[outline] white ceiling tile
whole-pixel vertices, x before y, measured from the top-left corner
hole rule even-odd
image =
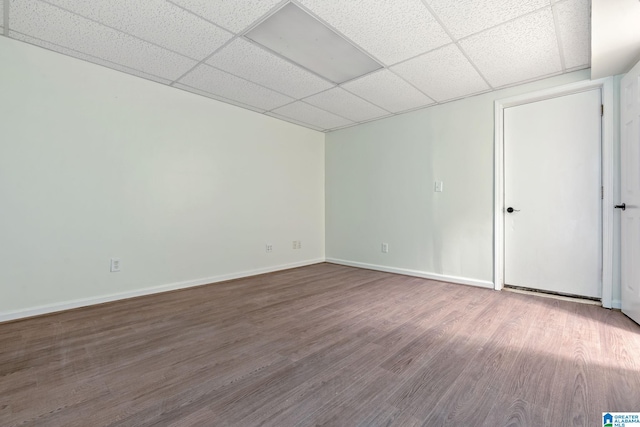
[[[291,118],[279,115],[272,112],[268,112],[264,114],[280,120],[286,121],[290,123],[296,124],[304,127],[319,131],[323,131],[323,129],[312,125],[295,120]]]
[[[492,86],[497,87],[508,85],[541,77],[562,71],[551,7],[540,11],[509,22],[464,39],[459,42],[461,46],[475,65]]]
[[[162,0],[138,0],[134,1],[122,0],[99,1],[91,0],[48,0],[48,2],[98,22],[198,60],[205,58],[229,40],[234,35],[190,13],[179,7]]]
[[[245,40],[239,38],[235,40],[209,59],[207,63],[215,67],[296,98],[301,98],[331,88],[333,84]]]
[[[347,82],[338,86],[242,37],[233,40],[230,31],[241,33],[287,2],[283,0],[117,0],[106,1],[78,0],[0,0],[0,28],[3,24],[3,2],[11,6],[11,37],[61,53],[165,84],[181,79],[177,87],[234,105],[275,116],[316,129],[334,129],[425,106],[489,90],[482,76],[494,87],[508,86],[562,72],[561,52],[565,70],[588,67],[590,58],[590,0],[296,0],[295,4],[308,10],[372,56],[391,67]],[[430,10],[434,12],[455,38],[463,37],[454,45]],[[203,59],[224,45],[205,65],[193,59]]]
[[[263,110],[270,110],[293,101],[293,99],[248,81],[219,70],[205,64],[201,64],[182,78],[180,79],[179,83],[231,100],[256,107]]]
[[[10,31],[9,36],[14,39],[26,42],[56,52],[112,69],[149,80],[165,84],[170,84],[173,80],[166,79],[124,66],[79,52],[28,36]]]
[[[431,99],[399,77],[388,70],[382,70],[346,83],[341,87],[369,101],[378,106],[395,113],[428,105],[434,103]]]
[[[376,58],[386,64],[390,65],[444,45],[452,41],[443,29],[420,0],[349,0],[299,0],[303,5]]]
[[[550,4],[548,0],[458,0],[454,1],[448,0],[425,0],[440,19],[454,38],[458,39],[505,22]]]
[[[306,102],[356,122],[363,121],[387,115],[390,115],[388,112],[338,87],[319,93],[303,100]]]
[[[293,119],[297,121],[311,125],[324,130],[351,124],[353,122],[303,102],[297,101],[297,102],[272,110],[275,114]]]
[[[150,74],[172,80],[177,78],[194,66],[196,62],[174,53],[131,36],[96,23],[50,5],[32,0],[11,0],[11,30],[95,57]]]
[[[391,68],[395,72],[413,84],[436,101],[442,101],[461,97],[490,89],[486,83],[469,62],[456,45],[452,44],[404,62]]]
[[[589,66],[591,54],[590,8],[591,1],[587,0],[567,0],[555,4],[554,7],[556,12],[557,20],[566,68],[574,68],[580,66]]]
[[[201,90],[185,85],[179,83],[175,83],[172,87],[186,91],[216,100],[250,110],[261,113],[265,113],[265,109],[260,109],[249,105],[238,102],[219,96],[217,96],[208,92]]]
[[[255,21],[263,16],[283,0],[169,0],[170,2],[181,6],[204,18],[221,26],[235,33],[241,32]]]

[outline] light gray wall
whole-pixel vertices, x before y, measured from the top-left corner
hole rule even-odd
[[[494,158],[494,100],[588,79],[589,69],[481,95],[329,133],[326,138],[326,255],[328,259],[360,265],[452,278],[458,281],[487,286],[493,282]],[[619,257],[613,295],[619,299]],[[444,181],[444,192],[435,193],[433,188],[435,180]],[[382,242],[389,243],[389,253],[381,253]]]
[[[324,134],[232,106],[0,37],[0,321],[64,308],[319,261],[324,259]],[[109,273],[110,257],[121,257],[122,272]],[[302,249],[292,250],[292,240],[302,240]],[[265,253],[266,242],[274,245],[273,253]]]
[[[0,37],[0,122],[0,294],[0,320],[315,262],[325,258],[325,224],[327,258],[451,277],[485,285],[493,280],[493,100],[589,78],[587,70],[413,112],[332,133],[324,134]],[[614,302],[619,299],[619,217],[615,219]],[[110,257],[122,258],[122,273],[108,272]],[[444,193],[433,193],[433,181],[444,180]],[[292,250],[291,240],[302,240],[302,250]],[[388,255],[380,252],[382,241],[391,245]],[[266,254],[264,244],[274,244],[274,252]],[[616,133],[615,150],[619,154],[619,138]],[[616,103],[620,80],[616,78]]]

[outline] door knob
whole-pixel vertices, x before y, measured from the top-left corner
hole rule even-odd
[[[506,210],[508,213],[519,212],[519,210],[517,210],[512,207],[508,207]]]
[[[618,209],[622,209],[623,211],[626,210],[626,203],[623,203],[619,205],[615,205],[614,208]]]

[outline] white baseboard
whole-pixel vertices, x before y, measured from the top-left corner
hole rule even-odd
[[[621,309],[621,300],[612,300],[611,303],[612,307],[610,308],[617,309]]]
[[[325,258],[318,258],[294,263],[280,265],[258,269],[180,282],[167,284],[124,292],[74,300],[40,306],[8,312],[0,312],[0,322],[4,322],[51,313],[114,301],[186,288],[257,275],[299,267],[325,262]]]
[[[485,288],[494,289],[494,285],[493,282],[461,277],[445,275],[416,270],[384,266],[331,258],[327,258],[325,262],[348,266],[380,271],[405,275],[452,283],[461,284]]]

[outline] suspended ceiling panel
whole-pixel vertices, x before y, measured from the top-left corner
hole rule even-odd
[[[301,3],[314,13],[384,64],[390,65],[451,42],[450,38],[434,17],[420,0],[385,0],[351,1],[302,0]]]
[[[384,116],[390,115],[390,112],[378,107],[371,103],[350,93],[340,87],[336,87],[311,96],[303,100],[306,102],[328,111],[333,111],[342,116],[355,122],[361,122]]]
[[[393,67],[392,70],[435,100],[439,102],[462,97],[489,90],[489,85],[467,59],[457,45],[450,44],[446,46],[409,60]]]
[[[236,76],[214,68],[206,64],[201,64],[183,78],[180,79],[180,83],[203,91],[212,93],[228,99],[234,100],[267,111],[292,102],[294,99]]]
[[[100,24],[92,20],[49,4],[35,0],[17,0],[10,3],[10,27],[9,35],[17,38],[21,35],[27,35],[37,43],[41,40],[48,42],[50,47],[59,46],[86,54],[166,79],[175,80],[197,64],[195,60],[163,48],[152,42],[116,30],[108,26]]]
[[[223,29],[210,24],[199,17],[190,13],[163,0],[129,1],[125,3],[109,1],[47,0],[51,4],[55,5],[60,8],[128,34],[190,58],[200,60],[210,55],[212,48],[219,48],[232,38],[233,34]]]
[[[550,8],[545,8],[471,36],[460,41],[461,48],[465,51],[472,62],[493,88],[510,85],[523,81],[535,79],[536,77],[552,75],[562,72],[561,59],[553,14]]]
[[[259,19],[269,12],[277,5],[283,2],[280,0],[170,0],[169,3],[179,6],[208,21],[237,34],[242,32]],[[111,0],[126,3],[130,2],[127,0]]]
[[[331,83],[300,67],[284,59],[265,50],[249,41],[237,37],[234,41],[213,55],[206,63],[210,65],[224,71],[298,99],[326,90],[334,86]]]
[[[328,131],[480,93],[590,66],[590,0],[359,0],[355,1],[331,0],[108,0],[0,0],[0,32],[5,36],[150,80],[315,129]],[[338,84],[323,76],[321,70],[301,65],[250,39],[247,34],[285,6],[297,8],[326,27],[328,32],[379,64],[380,69]],[[618,3],[626,0],[604,0]]]
[[[189,92],[200,95],[233,105],[246,109],[261,113],[266,113],[265,109],[246,104],[238,101],[229,99],[222,96],[212,94],[210,91],[201,90],[194,87],[185,85],[181,83],[175,83],[173,87]]]
[[[432,104],[433,100],[403,79],[389,70],[383,70],[346,83],[342,86],[347,90],[388,111],[396,113],[413,109]]]
[[[290,117],[302,123],[306,123],[321,129],[334,128],[342,127],[354,123],[349,120],[327,111],[303,102],[298,101],[273,110],[274,113],[284,117]]]
[[[550,5],[550,0],[426,0],[427,4],[448,30],[453,37],[459,39],[480,32]]]
[[[566,69],[570,69],[576,67],[580,67],[584,64],[589,62],[590,58],[590,34],[589,30],[590,24],[590,0],[568,0],[557,5],[555,9],[559,33],[559,43],[564,54],[563,57]],[[638,25],[640,29],[640,19]]]

